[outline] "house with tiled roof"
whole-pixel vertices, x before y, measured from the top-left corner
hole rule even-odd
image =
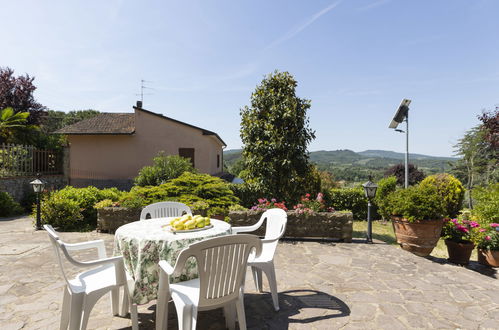
[[[226,145],[217,133],[146,110],[137,101],[137,106],[133,107],[135,113],[102,113],[96,116],[65,127],[55,132],[66,135],[69,145],[69,184],[78,187],[93,185],[100,188],[109,187],[117,187],[123,189],[130,188],[140,169],[145,166],[152,165],[152,160],[161,150],[170,155],[179,155],[190,159],[196,169],[203,173],[214,174],[222,171],[222,163],[223,149]]]

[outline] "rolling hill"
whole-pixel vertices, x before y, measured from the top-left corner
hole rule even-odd
[[[323,151],[318,151],[310,152],[310,158],[311,162],[315,163],[320,170],[324,170],[333,174],[336,180],[341,180],[357,182],[361,180],[366,180],[371,173],[376,178],[381,178],[385,170],[394,165],[404,162],[405,154],[391,151],[381,150],[368,150],[360,152],[344,149],[345,150]],[[415,165],[427,175],[447,171],[451,168],[451,164],[457,160],[457,158],[447,157],[439,157],[420,154],[409,154],[409,162]],[[233,149],[224,152],[224,162],[229,170],[241,157],[242,149]]]

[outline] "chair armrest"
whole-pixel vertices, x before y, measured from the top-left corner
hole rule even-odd
[[[95,241],[91,241],[78,243],[69,244],[71,243],[65,243],[65,245],[68,251],[75,251],[87,249],[96,248],[98,251],[98,255],[99,259],[102,259],[107,257],[104,241],[102,240],[93,240]]]
[[[116,257],[112,257],[101,259],[89,261],[78,261],[71,257],[67,259],[71,262],[71,263],[77,266],[84,267],[100,266],[108,264],[114,264],[118,267],[122,267],[123,260],[123,256],[114,256]]]
[[[231,228],[232,234],[242,233],[247,232],[252,232],[258,229],[260,227],[257,225],[253,225],[251,226],[237,227],[233,227]]]
[[[165,260],[161,260],[159,263],[160,268],[169,275],[172,275],[174,271],[173,267],[166,261]]]
[[[279,240],[279,238],[274,238],[272,239],[261,239],[261,242],[264,243],[271,243]]]

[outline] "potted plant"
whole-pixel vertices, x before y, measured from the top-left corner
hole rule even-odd
[[[387,196],[387,202],[384,206],[383,212],[390,215],[393,227],[397,241],[403,249],[413,253],[419,256],[428,256],[436,245],[440,237],[443,224],[443,206],[440,200],[436,187],[429,185],[422,186],[418,185],[403,189],[399,189]]]
[[[487,265],[494,267],[499,267],[499,223],[491,223],[488,227],[480,230],[482,234],[478,243],[478,262]]]
[[[479,232],[479,225],[477,222],[469,220],[465,217],[461,217],[458,219],[444,219],[443,234],[449,257],[448,260],[453,263],[463,265],[468,264],[472,252],[475,246],[473,241]]]

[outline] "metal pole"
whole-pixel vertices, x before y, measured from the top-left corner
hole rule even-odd
[[[372,201],[368,200],[368,204],[367,227],[367,234],[366,243],[373,243],[372,240],[372,231],[371,212],[371,202]]]
[[[405,118],[406,124],[406,146],[405,165],[405,188],[408,188],[409,182],[409,167],[408,169],[409,161],[409,132],[408,115],[409,111],[407,109],[406,120]]]
[[[41,224],[41,216],[40,199],[40,194],[38,191],[37,196],[37,211],[36,228],[37,230],[41,230],[42,229]]]

